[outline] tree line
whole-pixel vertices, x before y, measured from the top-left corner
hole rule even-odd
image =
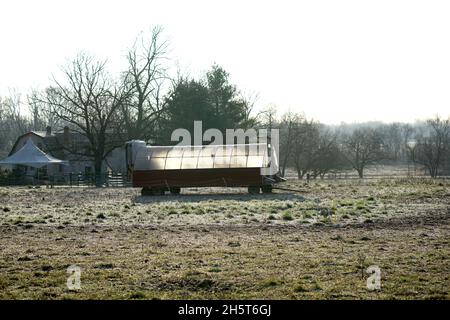
[[[384,164],[400,164],[413,163],[425,169],[432,178],[450,173],[450,119],[441,119],[438,115],[434,118],[412,124],[404,123],[367,123],[350,125],[344,124],[337,126],[324,125],[317,121],[307,119],[304,115],[290,112],[281,116],[279,120],[274,121],[272,116],[271,125],[280,129],[280,160],[281,174],[285,174],[287,168],[294,168],[299,178],[303,178],[308,175],[313,178],[322,177],[326,174],[352,170],[356,171],[359,177],[363,179],[365,170],[369,165]],[[270,122],[266,120],[266,125]]]
[[[161,27],[155,27],[148,36],[141,34],[125,55],[127,68],[115,76],[111,75],[106,61],[82,52],[61,68],[61,75],[52,78],[52,85],[41,91],[33,90],[26,97],[27,115],[21,108],[24,99],[16,92],[12,91],[9,97],[0,98],[0,149],[5,156],[19,135],[31,130],[44,130],[48,126],[59,129],[66,126],[86,139],[86,148],[68,150],[93,159],[95,172],[100,172],[102,163],[111,150],[133,139],[144,140],[153,144],[169,144],[173,129],[184,128],[192,132],[194,120],[202,120],[204,129],[217,128],[223,132],[227,129],[276,128],[280,129],[280,165],[283,176],[288,167],[295,169],[299,178],[307,176],[322,177],[327,173],[350,169],[355,170],[361,178],[368,165],[380,163],[412,161],[425,167],[433,178],[449,167],[450,120],[437,117],[417,124],[368,124],[331,126],[306,118],[303,114],[289,112],[278,117],[275,108],[268,108],[254,115],[253,108],[256,99],[244,95],[230,80],[229,73],[216,63],[199,79],[186,75],[171,76],[169,71],[168,42],[164,40]]]

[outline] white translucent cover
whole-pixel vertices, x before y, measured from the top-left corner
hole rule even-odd
[[[192,169],[236,168],[260,168],[269,166],[268,149],[267,144],[247,144],[245,145],[216,145],[194,146],[149,146],[140,149],[136,156],[134,170],[169,170]]]

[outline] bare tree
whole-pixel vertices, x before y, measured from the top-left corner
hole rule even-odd
[[[389,154],[389,159],[395,161],[401,160],[400,159],[403,144],[402,129],[402,125],[399,123],[393,123],[391,124],[386,124],[381,127],[383,136],[383,140],[386,153]]]
[[[406,123],[408,124],[403,124],[401,130],[402,141],[401,152],[401,158],[404,160],[408,160],[410,159],[409,154],[409,146],[412,138],[415,131],[414,127],[410,124]]]
[[[368,164],[375,164],[386,158],[386,154],[384,150],[381,134],[375,129],[369,128],[362,128],[358,129],[355,129],[352,134],[345,136],[342,142],[342,155],[357,172],[360,178],[363,178],[364,170]]]
[[[22,134],[26,132],[30,129],[30,124],[27,118],[23,115],[21,105],[22,107],[22,98],[20,93],[15,90],[10,90],[10,95],[3,102],[7,117],[12,121],[10,129],[14,131],[15,134]]]
[[[123,143],[121,136],[121,128],[120,109],[127,97],[127,93],[122,87],[115,84],[110,78],[105,69],[105,61],[97,61],[91,56],[80,52],[75,59],[62,69],[64,76],[64,81],[54,79],[55,87],[47,89],[44,101],[49,109],[62,121],[87,140],[88,147],[81,150],[74,145],[66,146],[72,154],[82,155],[93,159],[97,184],[101,183],[100,175],[103,161],[112,150]]]
[[[426,124],[427,126],[427,131],[418,134],[416,138],[416,142],[413,147],[410,148],[410,154],[413,161],[424,166],[428,171],[432,178],[436,178],[439,174],[439,170],[444,163],[449,149],[450,137],[450,119],[443,120],[438,117],[427,120]]]
[[[126,103],[122,104],[123,119],[128,139],[140,139],[147,140],[155,136],[155,131],[157,130],[156,123],[164,109],[166,100],[162,98],[165,87],[168,81],[167,71],[163,63],[167,58],[168,42],[162,39],[162,27],[156,27],[152,30],[149,41],[143,33],[138,37],[133,46],[127,54],[128,68],[124,76],[124,82],[130,93]]]
[[[30,120],[22,113],[22,104],[21,95],[15,90],[10,90],[10,94],[7,98],[0,99],[0,153],[4,155],[8,154],[17,138],[19,136],[30,130]]]
[[[268,130],[267,143],[272,144],[272,129],[277,128],[279,125],[277,119],[277,111],[275,105],[270,105],[265,108],[256,115],[256,117],[250,117],[250,113],[251,109],[249,110],[248,106],[249,100],[244,100],[244,107],[246,115],[246,119],[242,123],[244,127],[251,127],[251,123],[256,128],[262,128]]]
[[[42,103],[35,98],[39,93],[37,91],[33,90],[32,91],[27,97],[28,103],[28,109],[31,115],[32,124],[33,130],[38,130],[42,129],[43,124],[41,122],[41,110],[44,110],[41,106]]]
[[[294,123],[293,132],[293,150],[292,155],[293,163],[297,171],[298,177],[302,178],[310,172],[313,163],[315,159],[314,151],[316,145],[318,141],[318,123],[314,122],[313,120],[309,121],[301,117],[298,122]]]
[[[7,134],[8,130],[7,125],[6,108],[4,105],[2,97],[0,97],[0,154],[1,158],[4,155],[7,143],[8,143],[8,139]]]
[[[344,165],[337,141],[338,141],[338,133],[332,132],[323,125],[319,127],[317,135],[317,142],[313,146],[311,153],[314,160],[310,166],[312,171],[313,178],[320,176],[322,179],[326,173],[341,169],[345,166]]]
[[[259,97],[259,94],[255,93],[251,93],[247,93],[241,94],[243,103],[243,105],[245,112],[245,117],[241,124],[240,125],[242,129],[246,129],[253,128],[257,127],[258,123],[258,117],[253,117],[252,115],[253,109]]]
[[[29,112],[31,116],[33,130],[44,130],[48,126],[54,128],[61,127],[62,125],[61,121],[56,115],[52,107],[48,107],[45,102],[42,98],[42,93],[35,89],[32,89],[30,93],[27,95],[28,107]],[[47,90],[47,94],[51,95],[54,92],[50,89],[51,90]]]
[[[289,112],[282,116],[280,124],[280,155],[281,175],[285,176],[287,167],[291,159],[293,154],[295,141],[294,140],[294,135],[299,133],[297,129],[300,124],[302,123],[304,118],[302,115]]]
[[[256,118],[260,124],[269,130],[273,128],[277,120],[277,109],[275,105],[269,105],[257,114]]]

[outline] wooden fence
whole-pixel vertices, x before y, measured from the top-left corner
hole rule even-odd
[[[65,174],[48,176],[41,177],[18,175],[0,175],[0,186],[12,186],[35,185],[42,185],[51,187],[56,186],[86,187],[90,186],[111,187],[131,187],[131,182],[126,173],[107,173],[99,175],[76,173],[69,173]]]

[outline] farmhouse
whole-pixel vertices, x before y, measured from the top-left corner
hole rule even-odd
[[[55,158],[67,161],[67,165],[51,165],[45,166],[39,169],[29,166],[21,166],[21,170],[28,176],[32,176],[39,171],[42,175],[55,176],[65,176],[71,173],[80,174],[94,174],[94,166],[93,161],[90,157],[86,156],[89,144],[86,138],[81,134],[70,129],[66,126],[63,130],[54,132],[49,125],[45,131],[30,131],[18,137],[9,154],[11,156],[17,152],[30,140],[41,150],[47,154]],[[102,169],[102,173],[113,172],[126,172],[125,161],[125,153],[124,148],[120,147],[111,151],[103,162]]]

